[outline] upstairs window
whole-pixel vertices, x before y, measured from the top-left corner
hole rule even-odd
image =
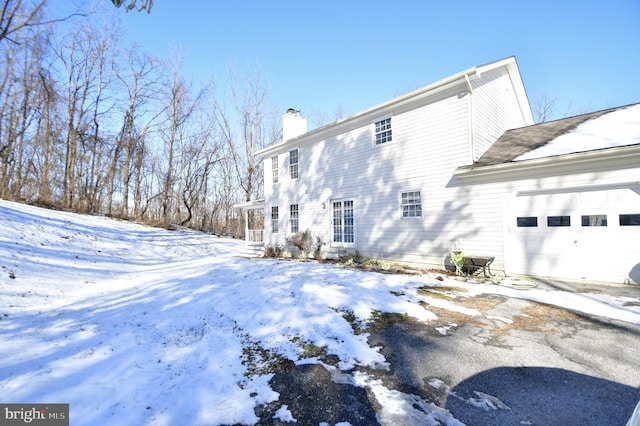
[[[279,174],[278,163],[278,158],[279,157],[275,156],[271,158],[272,174],[272,183],[278,183]]]
[[[299,230],[299,205],[297,204],[294,204],[290,205],[290,225],[291,233],[297,233]]]
[[[422,217],[421,198],[421,193],[418,189],[418,191],[410,191],[401,193],[401,201],[402,219],[416,219]]]
[[[278,227],[279,215],[278,206],[272,206],[271,211],[271,227],[272,233],[277,233],[279,232]]]
[[[375,144],[380,145],[392,141],[391,117],[386,118],[374,123],[375,127]]]
[[[298,149],[295,149],[290,151],[289,156],[289,165],[290,175],[291,179],[297,179],[299,175],[298,164]]]

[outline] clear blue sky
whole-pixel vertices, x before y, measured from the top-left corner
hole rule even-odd
[[[194,82],[209,76],[224,76],[231,62],[239,70],[259,68],[270,85],[270,102],[284,111],[289,107],[299,108],[306,115],[320,113],[333,116],[339,105],[350,115],[465,69],[515,55],[531,103],[545,92],[557,100],[556,113],[577,113],[640,102],[640,0],[602,0],[426,1],[283,1],[155,0],[151,14],[119,11],[128,30],[127,37],[152,54],[168,59],[171,45],[180,45],[185,54],[184,71]],[[109,1],[101,7],[113,7]]]

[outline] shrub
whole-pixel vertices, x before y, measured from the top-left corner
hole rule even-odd
[[[265,246],[264,253],[264,257],[267,258],[276,258],[281,257],[283,252],[283,248],[282,245],[276,244],[277,245],[269,246]]]
[[[319,260],[321,259],[322,255],[321,251],[322,247],[322,241],[320,237],[316,237],[316,244],[314,252],[314,259]]]
[[[301,252],[305,254],[305,256],[309,256],[314,249],[314,240],[310,230],[306,230],[301,232],[298,232],[287,238],[287,243],[295,247]]]

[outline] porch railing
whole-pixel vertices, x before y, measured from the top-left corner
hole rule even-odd
[[[258,243],[262,243],[263,241],[263,236],[264,230],[262,229],[252,229],[248,230],[247,238],[247,242]]]

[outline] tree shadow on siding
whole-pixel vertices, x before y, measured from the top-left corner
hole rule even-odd
[[[445,188],[449,177],[429,172],[441,161],[436,157],[427,164],[414,165],[414,169],[407,169],[403,151],[409,144],[422,142],[398,136],[388,147],[373,147],[368,130],[362,130],[346,136],[340,135],[323,141],[307,151],[302,148],[300,159],[307,158],[301,169],[309,171],[306,176],[301,172],[300,185],[309,204],[302,207],[301,220],[301,229],[310,228],[330,246],[331,228],[331,199],[354,198],[356,219],[356,244],[353,250],[357,250],[364,256],[399,261],[426,263],[443,268],[447,266],[447,257],[455,240],[471,239],[480,231],[480,225],[473,223],[473,213],[468,210],[472,194],[470,188],[464,187],[449,191]],[[422,219],[403,219],[400,203],[400,192],[420,190],[422,199]],[[436,181],[442,181],[442,187],[438,187]],[[313,218],[306,216],[311,210]],[[449,173],[456,169],[454,164]]]

